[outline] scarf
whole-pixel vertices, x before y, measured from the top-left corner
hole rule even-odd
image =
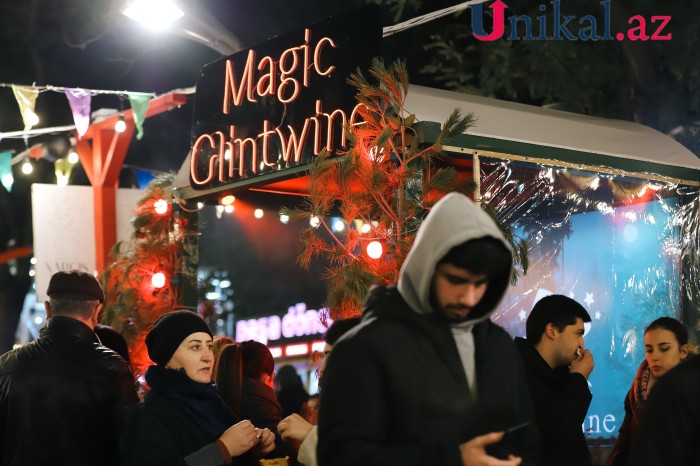
[[[650,379],[654,377],[651,373],[647,362],[646,360],[641,363],[639,367],[630,391],[630,406],[633,412],[633,416],[639,420],[648,396]]]
[[[145,375],[146,380],[153,394],[166,398],[181,410],[202,430],[208,434],[213,441],[218,438],[229,427],[238,422],[236,416],[232,413],[219,396],[216,384],[212,381],[206,384],[196,382],[189,378],[183,369],[176,370],[154,365],[149,367]]]

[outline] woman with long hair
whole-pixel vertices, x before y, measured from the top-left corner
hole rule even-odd
[[[289,455],[289,449],[277,432],[277,425],[282,417],[282,410],[274,390],[274,359],[268,348],[261,343],[252,340],[224,346],[220,351],[214,376],[219,389],[219,394],[228,407],[238,416],[250,420],[255,426],[267,428],[275,434],[275,443],[274,450],[266,457],[273,458],[281,458]]]
[[[662,317],[652,322],[645,330],[644,339],[646,357],[639,367],[633,383],[624,400],[625,416],[612,452],[608,460],[608,466],[623,466],[627,465],[630,449],[636,434],[646,401],[655,382],[683,361],[693,352],[688,340],[688,331],[682,323],[672,317]]]

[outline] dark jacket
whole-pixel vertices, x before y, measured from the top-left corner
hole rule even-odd
[[[636,435],[648,392],[649,379],[653,377],[646,360],[641,363],[639,367],[633,383],[624,400],[625,416],[612,452],[608,459],[608,466],[626,466],[628,461],[631,444]]]
[[[319,416],[318,464],[326,466],[361,465],[462,465],[459,445],[479,435],[502,430],[530,420],[532,413],[520,362],[510,337],[504,330],[488,320],[478,323],[473,327],[477,392],[476,399],[470,392],[455,341],[449,325],[432,314],[421,315],[411,311],[396,288],[375,288],[368,301],[363,322],[334,346],[324,375]],[[536,449],[536,436],[530,440],[530,446]]]
[[[152,390],[130,412],[122,434],[121,443],[121,457],[123,466],[176,465],[194,464],[200,466],[216,466],[225,464],[224,452],[215,442],[228,427],[235,424],[238,420],[228,409],[218,395],[215,384],[201,384],[190,380],[184,371],[177,371],[156,366],[151,366],[146,373],[146,379]]]
[[[281,438],[277,430],[277,426],[282,418],[282,410],[276,396],[274,389],[260,381],[246,377],[242,377],[241,406],[241,418],[250,420],[256,428],[269,428],[275,435],[275,449],[266,456],[266,458],[281,458],[288,456],[291,458],[296,456],[296,452],[291,452],[286,443]],[[257,460],[252,464],[258,465]]]
[[[516,338],[515,343],[523,363],[535,413],[536,422],[540,435],[542,445],[540,460],[541,466],[591,466],[591,458],[582,428],[592,397],[587,381],[583,375],[576,373],[569,373],[567,366],[553,371],[530,342],[522,338]]]
[[[640,466],[700,466],[700,357],[696,356],[678,365],[658,380],[649,394],[630,456],[629,465]]]
[[[0,359],[0,465],[118,465],[118,442],[127,408],[137,402],[134,380],[130,369],[124,360],[113,351],[101,345],[92,330],[80,321],[67,317],[56,316],[50,318],[42,329],[37,340],[3,355]]]

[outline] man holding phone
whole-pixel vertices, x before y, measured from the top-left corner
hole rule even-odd
[[[589,314],[579,303],[570,298],[560,295],[552,295],[541,299],[535,305],[526,322],[526,339],[516,338],[515,343],[522,359],[535,412],[536,423],[541,437],[542,452],[539,460],[542,466],[591,466],[591,458],[582,427],[592,397],[587,381],[594,367],[593,357],[590,351],[584,348],[584,323],[591,321]]]
[[[397,286],[374,288],[366,301],[362,322],[338,341],[329,357],[323,380],[319,411],[318,465],[323,466],[380,466],[394,464],[405,466],[472,466],[476,465],[515,466],[533,458],[537,450],[536,430],[528,429],[527,450],[517,451],[508,448],[498,453],[491,450],[503,439],[505,430],[534,419],[521,364],[510,336],[489,319],[510,283],[512,256],[507,242],[493,220],[463,194],[450,193],[437,203],[422,224],[400,272]]]

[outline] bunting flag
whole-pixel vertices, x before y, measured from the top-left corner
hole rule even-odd
[[[13,182],[13,178],[11,166],[12,155],[12,151],[7,151],[3,152],[0,152],[0,181],[7,191],[10,193]]]
[[[82,89],[65,89],[65,94],[69,102],[75,123],[79,140],[87,132],[90,122],[91,98],[90,92]]]
[[[140,140],[143,136],[143,124],[148,105],[152,97],[152,94],[136,93],[127,93],[132,111],[132,117],[137,130],[137,139]]]
[[[14,85],[13,83],[12,87],[14,94],[20,109],[24,124],[24,130],[27,131],[37,124],[39,121],[38,117],[34,111],[36,99],[38,95],[39,91],[31,87]]]
[[[57,180],[57,186],[68,186],[68,181],[74,165],[68,161],[68,159],[64,157],[55,161],[55,173]]]

